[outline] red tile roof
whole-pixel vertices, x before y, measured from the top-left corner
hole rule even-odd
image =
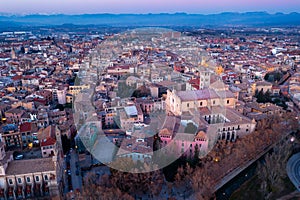
[[[197,90],[201,89],[200,88],[200,78],[195,78],[197,79],[190,79],[189,82],[192,86],[193,87]]]
[[[20,130],[21,134],[23,132],[30,132],[31,130],[31,123],[30,122],[26,122],[20,125]]]
[[[46,139],[41,142],[41,146],[43,147],[44,146],[48,146],[53,145],[57,142],[56,141],[54,138],[50,138],[50,137]]]
[[[16,81],[17,80],[21,80],[23,76],[21,75],[17,75],[13,77],[12,76],[12,80]]]

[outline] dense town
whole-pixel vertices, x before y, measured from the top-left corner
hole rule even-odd
[[[282,28],[202,29],[175,31],[168,29],[135,29],[124,32],[109,31],[105,32],[75,30],[61,31],[48,30],[0,32],[0,170],[0,199],[87,199],[87,195],[93,193],[95,199],[159,199],[209,199],[239,173],[248,167],[281,143],[299,141],[295,133],[299,130],[300,86],[300,63],[299,30]],[[273,195],[277,193],[266,189],[264,195]],[[222,189],[221,195],[223,199],[230,199]]]

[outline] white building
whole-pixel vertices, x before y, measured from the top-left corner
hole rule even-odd
[[[56,94],[57,92],[57,97],[58,103],[63,105],[66,104],[66,90],[62,89],[63,90],[57,90],[57,91]]]
[[[201,71],[200,74],[200,89],[208,88],[210,84],[210,80],[211,74],[209,71]]]

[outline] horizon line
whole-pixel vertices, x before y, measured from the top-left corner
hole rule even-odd
[[[262,11],[241,11],[243,12],[237,11],[226,11],[222,12],[206,13],[197,13],[187,12],[183,12],[177,11],[179,12],[158,12],[138,13],[131,12],[121,13],[104,12],[94,13],[87,13],[89,12],[83,13],[58,13],[52,12],[46,13],[40,12],[42,13],[14,13],[4,12],[0,12],[0,16],[6,15],[7,16],[19,16],[38,15],[44,16],[59,15],[66,15],[70,16],[83,15],[99,15],[103,14],[116,15],[147,15],[151,14],[155,15],[164,14],[174,15],[177,14],[196,15],[215,15],[229,13],[241,14],[252,13],[265,13],[271,15],[280,14],[284,14],[286,15],[295,13],[300,14],[300,11],[286,12],[279,12],[281,11],[276,12]]]

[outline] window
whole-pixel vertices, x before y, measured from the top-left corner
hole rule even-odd
[[[39,176],[36,176],[36,181],[39,182]]]
[[[48,180],[48,176],[46,174],[44,177],[44,180],[48,181],[46,180]]]
[[[213,106],[215,104],[215,100],[213,100]]]
[[[229,102],[231,101],[227,100],[227,104],[231,103]]]
[[[204,105],[203,104],[203,102],[200,102],[200,106]]]
[[[20,178],[16,179],[18,180],[18,183],[22,183],[22,179]]]
[[[187,107],[189,107],[189,103],[187,103]]]
[[[248,132],[248,129],[246,129],[246,132]]]
[[[29,184],[30,182],[30,177],[26,177],[26,180]]]
[[[8,181],[11,186],[13,183],[12,179],[9,179]]]

